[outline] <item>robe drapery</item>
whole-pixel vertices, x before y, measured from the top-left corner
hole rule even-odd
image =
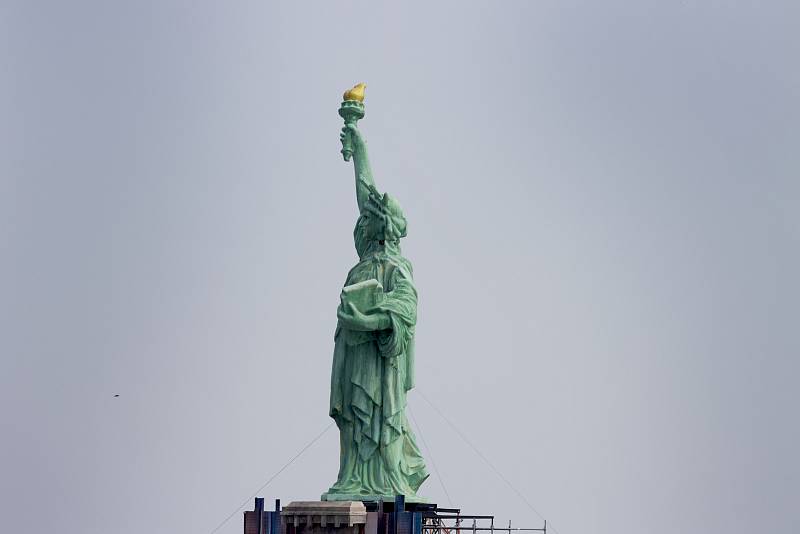
[[[411,263],[401,256],[396,241],[385,245],[365,238],[361,217],[355,231],[356,247],[362,260],[348,273],[345,286],[371,279],[379,280],[385,292],[377,308],[389,315],[390,329],[375,331],[352,331],[338,324],[336,331],[331,384],[330,415],[336,422],[340,432],[340,468],[337,481],[321,499],[326,500],[390,500],[400,493],[408,500],[422,500],[415,494],[428,475],[423,459],[405,415],[407,392],[414,386],[414,330],[416,322],[417,294],[413,281]]]

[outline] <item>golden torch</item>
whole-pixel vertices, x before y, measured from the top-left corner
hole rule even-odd
[[[365,108],[363,103],[366,84],[360,83],[346,91],[343,96],[343,101],[339,109],[339,115],[344,119],[345,125],[351,126],[355,126],[358,120],[364,117],[365,113]],[[349,131],[342,140],[343,147],[341,152],[345,161],[349,161],[353,154],[352,141]]]

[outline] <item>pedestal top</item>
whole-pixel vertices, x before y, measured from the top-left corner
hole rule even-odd
[[[366,513],[366,509],[362,501],[295,501],[283,507],[282,511],[282,515],[288,515],[329,514],[353,514]]]
[[[367,511],[362,501],[295,501],[284,507],[281,512],[281,516],[296,526],[304,524],[309,528],[316,523],[324,526],[330,524],[335,526],[344,525],[365,524],[367,519]]]

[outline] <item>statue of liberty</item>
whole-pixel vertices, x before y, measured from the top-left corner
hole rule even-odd
[[[415,493],[428,476],[423,459],[405,415],[407,392],[414,386],[414,335],[416,319],[417,293],[412,277],[412,264],[401,255],[399,240],[406,235],[406,220],[397,201],[376,189],[367,155],[366,144],[355,122],[364,116],[363,96],[364,85],[360,84],[345,93],[340,115],[346,120],[341,135],[344,159],[354,161],[356,195],[359,215],[354,231],[354,239],[359,261],[348,273],[337,312],[338,322],[335,332],[329,415],[335,420],[340,432],[340,466],[337,480],[321,500],[391,500],[397,495],[405,495],[407,502],[424,500]]]

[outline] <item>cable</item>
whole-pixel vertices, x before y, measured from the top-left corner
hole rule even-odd
[[[445,486],[444,480],[439,471],[437,466],[431,449],[427,443],[422,433],[421,428],[413,414],[410,405],[407,406],[413,422],[416,427],[422,441],[431,460],[432,465],[442,488],[447,498],[450,507],[453,507],[453,502]]]
[[[223,526],[252,499],[265,488],[279,475],[325,434],[334,424],[332,421],[328,426],[306,445],[293,457],[275,473],[260,487],[240,505],[214,529],[209,534],[214,534]]]
[[[416,391],[462,439],[498,476],[524,503],[544,521],[544,517],[528,500],[474,445],[466,437],[421,391],[417,386]],[[549,524],[548,526],[557,534],[559,532]]]

